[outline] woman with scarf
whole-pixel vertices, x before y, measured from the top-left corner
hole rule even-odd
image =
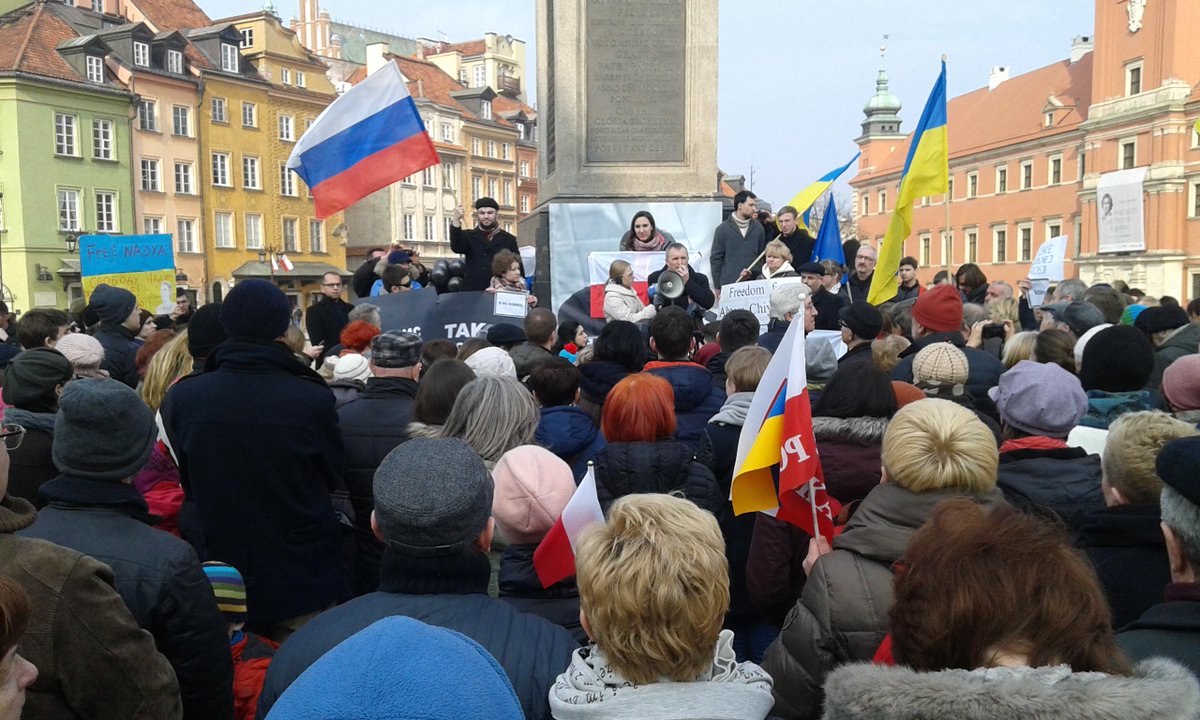
[[[530,293],[521,274],[522,270],[519,255],[507,250],[502,250],[494,256],[492,263],[492,277],[490,285],[487,289],[488,293],[505,292],[519,293],[526,296],[526,300],[531,307],[536,307],[538,298]]]
[[[651,252],[662,252],[667,244],[674,241],[673,237],[668,233],[657,230],[654,218],[648,211],[643,210],[636,213],[633,217],[630,228],[621,238],[620,251]]]
[[[619,321],[637,322],[654,319],[658,308],[654,305],[645,305],[633,289],[634,272],[629,262],[619,259],[613,261],[610,266],[609,279],[604,288],[604,297],[603,308],[606,322]]]

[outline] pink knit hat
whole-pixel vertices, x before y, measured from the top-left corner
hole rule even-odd
[[[1162,380],[1162,391],[1174,411],[1183,411],[1200,409],[1200,355],[1194,354],[1188,354],[1174,361],[1164,372]]]
[[[501,536],[510,544],[530,544],[540,542],[551,528],[571,497],[576,487],[571,469],[565,462],[546,449],[537,446],[527,445],[511,449],[499,459],[492,474],[494,482],[493,516]]]

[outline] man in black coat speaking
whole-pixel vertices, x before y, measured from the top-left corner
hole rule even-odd
[[[462,291],[484,291],[489,287],[492,276],[492,260],[503,249],[520,255],[515,236],[501,229],[497,223],[498,203],[491,197],[481,197],[475,203],[475,227],[469,231],[462,228],[464,212],[462,207],[455,207],[451,221],[450,240],[451,250],[464,256],[465,268]]]

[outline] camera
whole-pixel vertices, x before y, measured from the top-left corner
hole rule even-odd
[[[984,340],[992,338],[1005,339],[1006,335],[1005,328],[1002,323],[989,323],[983,327],[981,336]]]

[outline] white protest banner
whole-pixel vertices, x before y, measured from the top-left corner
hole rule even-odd
[[[1044,303],[1049,290],[1050,280],[1045,278],[1039,279],[1030,279],[1031,286],[1028,294],[1029,307],[1033,308],[1040,308]]]
[[[1145,250],[1144,231],[1144,197],[1143,186],[1148,168],[1141,167],[1102,174],[1096,190],[1099,239],[1098,248],[1099,253],[1141,251]]]
[[[526,317],[528,310],[528,296],[522,293],[505,291],[497,291],[494,295],[494,314],[498,316],[520,318]]]
[[[717,320],[721,319],[730,311],[736,309],[744,309],[754,313],[759,320],[761,328],[760,332],[765,332],[770,320],[770,295],[778,286],[793,284],[802,284],[801,278],[778,278],[774,279],[741,282],[725,286],[719,304],[714,310]],[[725,289],[731,291],[727,296]]]
[[[1030,267],[1029,276],[1031,283],[1031,288],[1028,295],[1030,308],[1042,307],[1050,282],[1060,282],[1064,277],[1064,263],[1067,245],[1067,236],[1058,236],[1048,240],[1041,245]]]

